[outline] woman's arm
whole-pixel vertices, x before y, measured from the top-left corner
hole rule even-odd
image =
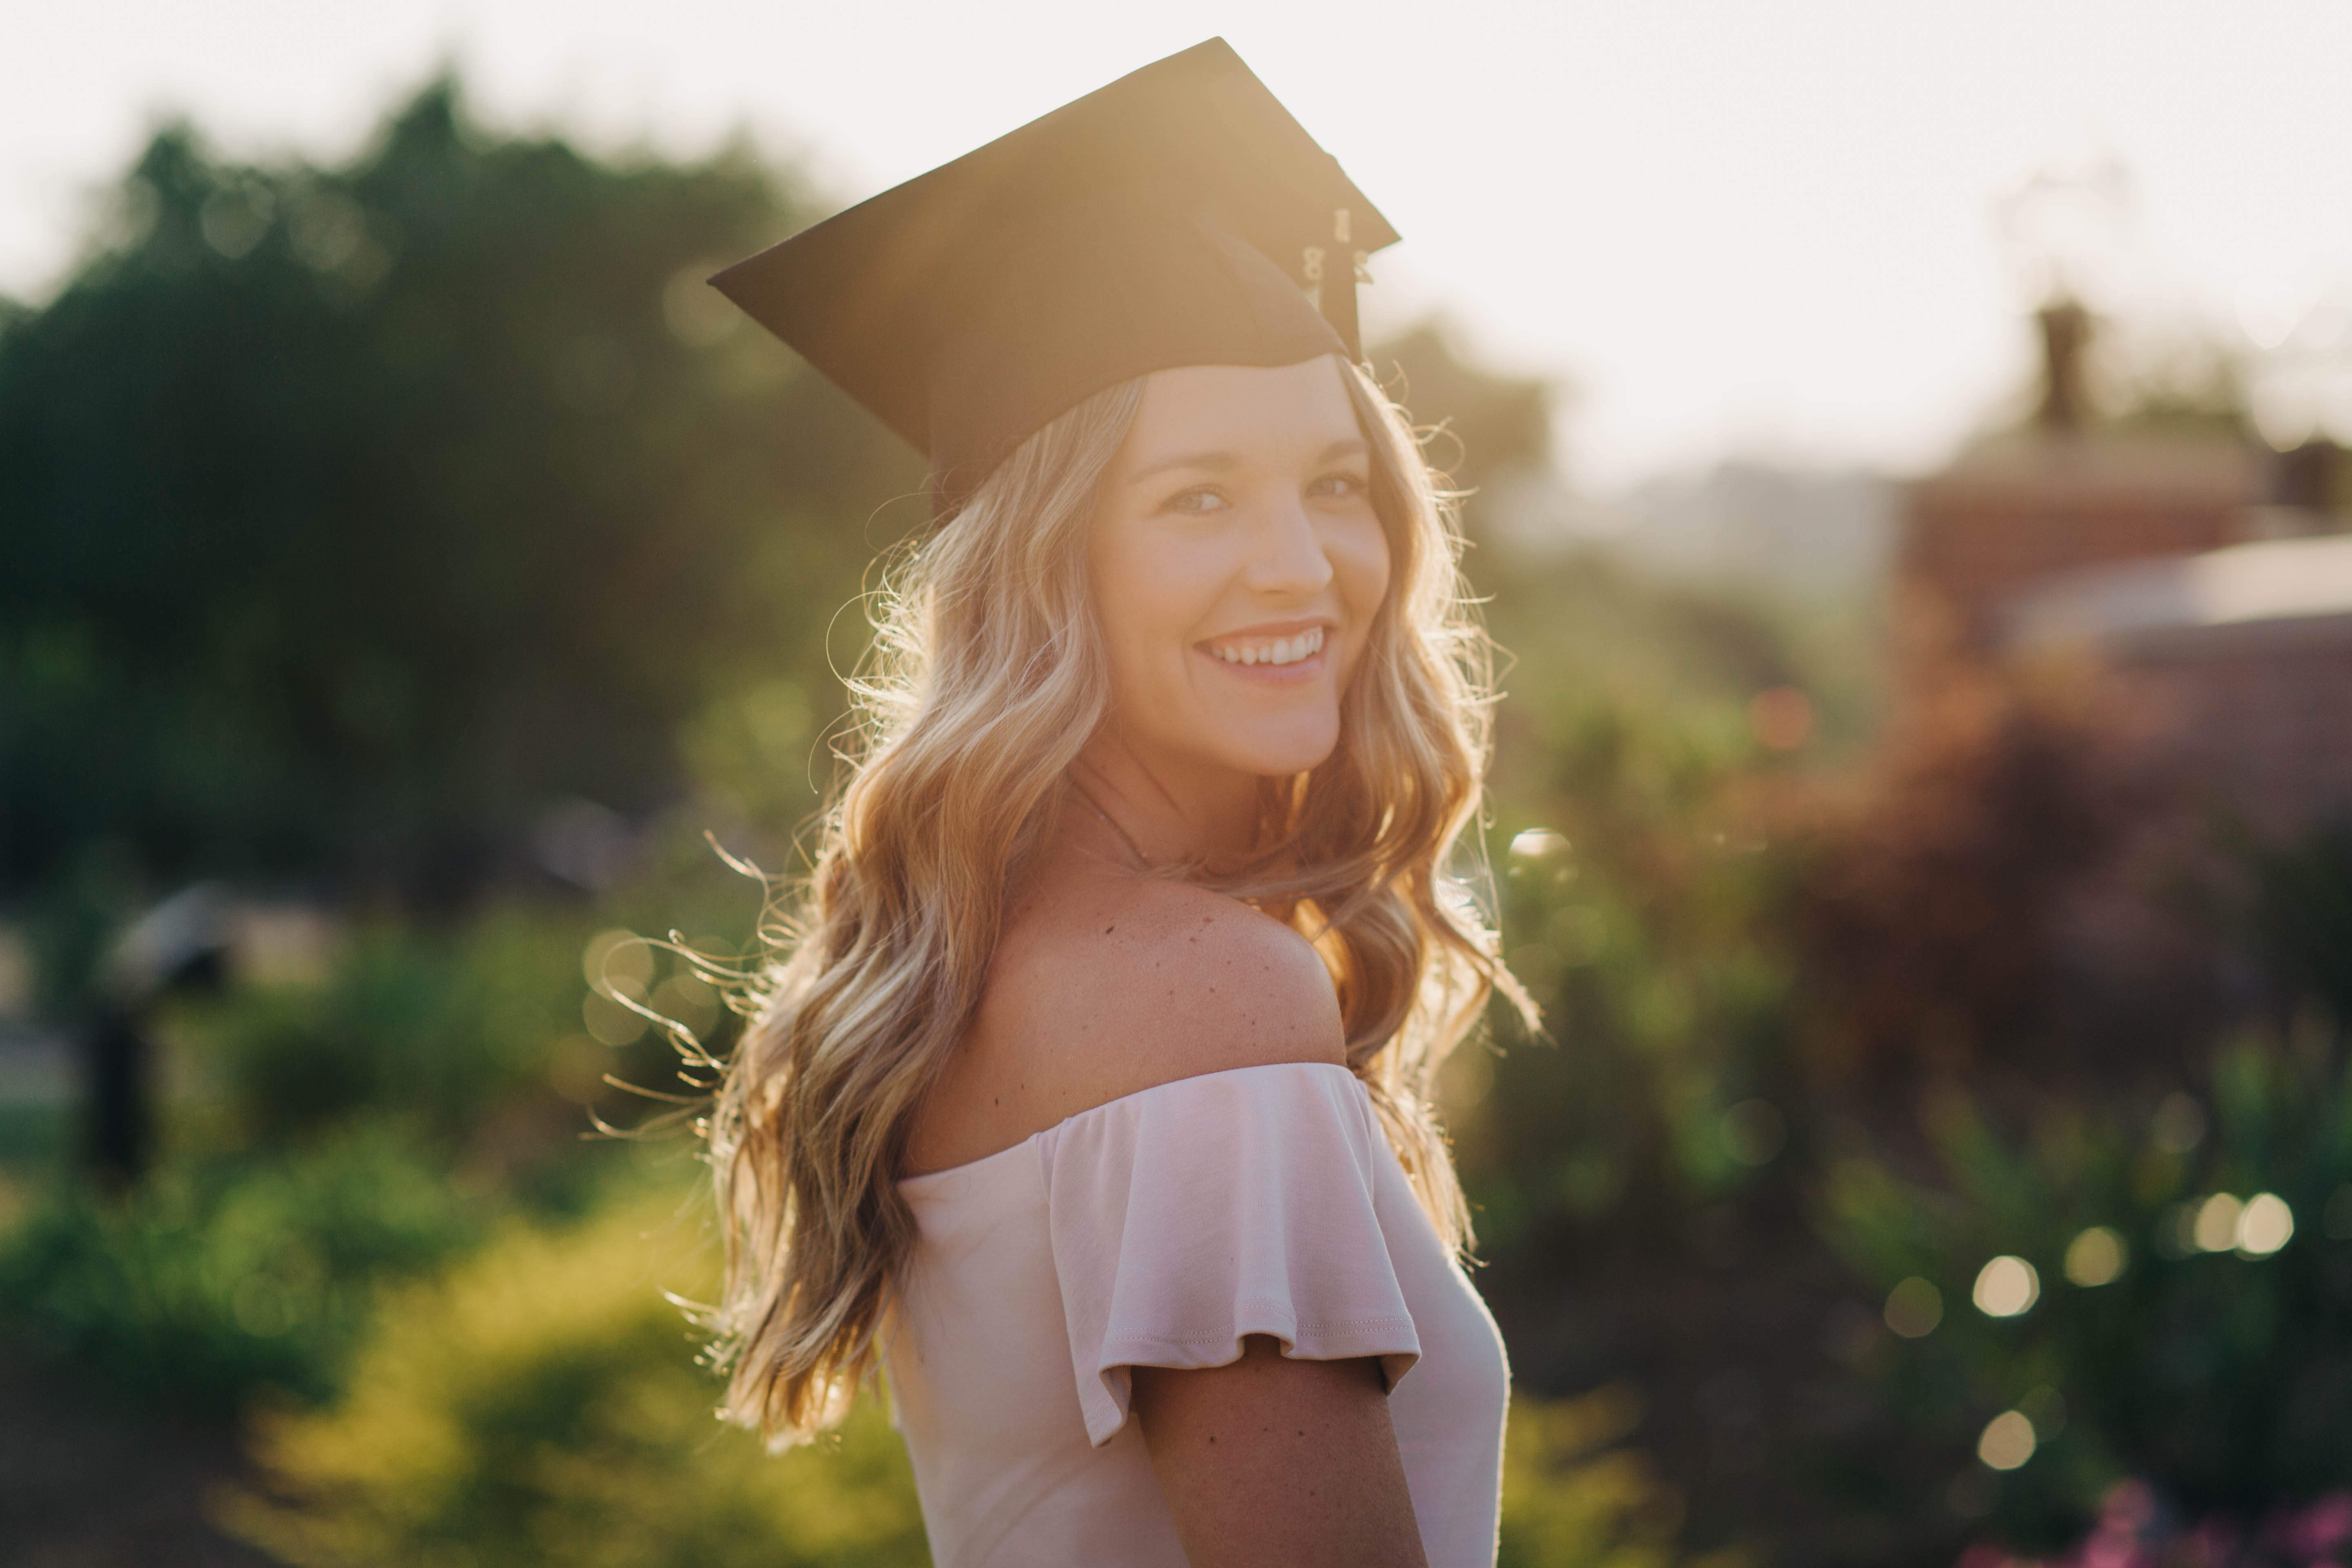
[[[1133,1405],[1160,1487],[1192,1568],[1427,1568],[1379,1366],[1372,1360],[1286,1360],[1270,1337],[1250,1336],[1241,1360],[1223,1367],[1198,1369],[1132,1368]]]

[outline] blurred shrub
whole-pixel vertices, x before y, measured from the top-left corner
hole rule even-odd
[[[234,1499],[227,1518],[239,1532],[292,1563],[323,1568],[463,1561],[478,1568],[562,1563],[566,1568],[918,1563],[929,1561],[904,1450],[876,1402],[866,1403],[834,1442],[772,1458],[749,1436],[714,1422],[715,1379],[697,1363],[692,1335],[657,1286],[692,1291],[707,1284],[710,1256],[674,1202],[626,1205],[569,1232],[511,1229],[445,1278],[394,1295],[333,1410],[266,1418],[260,1445],[270,1489]],[[1680,1502],[1646,1455],[1616,1447],[1639,1419],[1641,1396],[1622,1385],[1571,1402],[1515,1397],[1506,1461],[1501,1561],[1507,1568],[1664,1568],[1679,1562]]]
[[[2077,1062],[2096,1043],[2088,1035],[2134,1009],[2078,1005],[2089,979],[2069,964],[2069,922],[2086,889],[2113,871],[2163,797],[2118,720],[2062,678],[2025,678],[1946,658],[1916,668],[1900,717],[1853,776],[1790,803],[1789,827],[1804,849],[1784,915],[1804,973],[1804,1047],[1813,1070],[1832,1079],[1862,1076],[1901,1081],[1920,1070]],[[2143,963],[2131,979],[2145,993],[2151,981]],[[2127,1047],[2145,1059],[2146,1035]],[[2146,952],[2121,955],[2128,968]]]
[[[443,925],[372,917],[341,935],[316,973],[258,979],[178,1006],[170,1027],[199,1108],[184,1117],[186,1135],[205,1147],[265,1149],[313,1136],[352,1117],[394,1116],[438,1159],[457,1159],[477,1174],[524,1184],[526,1201],[561,1201],[560,1187],[600,1163],[604,1151],[583,1145],[599,1112],[625,1124],[642,1119],[639,1104],[604,1082],[606,1075],[659,1092],[679,1091],[677,1055],[663,1030],[617,998],[625,995],[690,1027],[722,1048],[732,1017],[683,961],[573,908],[506,901]]]
[[[772,1458],[751,1436],[715,1422],[716,1380],[697,1363],[692,1333],[658,1287],[705,1288],[710,1259],[674,1203],[622,1207],[583,1227],[555,1234],[515,1228],[443,1279],[408,1289],[387,1305],[335,1409],[266,1421],[261,1446],[274,1491],[239,1498],[228,1509],[234,1528],[290,1562],[311,1566],[463,1563],[481,1568],[562,1563],[568,1568],[782,1568],[788,1564],[911,1565],[928,1561],[905,1451],[878,1408],[866,1404],[832,1443]]]
[[[2137,1476],[2177,1510],[2251,1523],[2280,1506],[2316,1498],[2352,1476],[2352,1343],[2341,1328],[2352,1308],[2352,1081],[2330,1029],[2309,1023],[2286,1041],[2259,1034],[2241,1037],[2218,1056],[2207,1101],[2176,1092],[2156,1104],[2047,1102],[2021,1137],[2005,1137],[1971,1100],[1949,1090],[1929,1105],[1934,1170],[1911,1175],[1881,1157],[1859,1153],[1834,1164],[1823,1196],[1823,1234],[1889,1300],[1887,1321],[1911,1342],[1880,1340],[1868,1357],[1916,1443],[1941,1446],[1955,1474],[1953,1505],[1963,1513],[1993,1508],[2004,1538],[2021,1548],[2057,1547],[2079,1537],[2110,1485]]]
[[[141,1398],[238,1409],[267,1390],[313,1402],[335,1392],[352,1346],[368,1330],[379,1285],[459,1256],[507,1212],[581,1212],[642,1173],[617,1148],[590,1138],[598,1106],[627,1121],[635,1109],[600,1080],[606,1071],[653,1087],[675,1086],[676,1055],[655,1027],[590,986],[617,937],[575,910],[507,903],[438,929],[375,918],[335,938],[317,970],[255,981],[177,1005],[166,1030],[188,1094],[173,1105],[166,1156],[148,1182],[111,1205],[58,1169],[45,1184],[11,1184],[0,1255],[0,1320],[30,1331],[37,1343],[79,1357]],[[614,984],[705,1026],[720,1016],[676,971],[664,980],[652,950],[632,945],[612,963]]]
[[[1575,1399],[1547,1401],[1521,1393],[1512,1399],[1506,1444],[1498,1568],[1667,1568],[1686,1559],[1678,1545],[1683,1510],[1679,1496],[1647,1454],[1614,1447],[1639,1424],[1643,1397],[1629,1385],[1617,1384]],[[1718,1553],[1694,1561],[1726,1568],[1743,1561],[1735,1554]]]
[[[1549,1042],[1524,1042],[1463,1071],[1491,1071],[1492,1083],[1456,1115],[1466,1181],[1481,1206],[1481,1244],[1500,1262],[1527,1239],[1598,1227],[1654,1232],[1693,1203],[1721,1193],[1780,1152],[1787,1124],[1727,1140],[1726,1113],[1752,1100],[1778,1119],[1790,974],[1768,940],[1778,864],[1743,803],[1759,762],[1738,709],[1643,712],[1628,703],[1563,691],[1548,710],[1517,717],[1545,769],[1506,799],[1500,886],[1507,961],[1542,1005]]]
[[[2352,816],[2321,821],[2283,841],[2241,841],[2236,847],[2250,877],[2249,945],[2263,957],[2272,980],[2289,994],[2309,994],[2322,999],[2339,1018],[2352,1018]]]
[[[436,931],[388,921],[366,921],[343,936],[320,975],[238,987],[184,1012],[181,1030],[200,1070],[226,1098],[236,1140],[260,1146],[305,1136],[369,1108],[395,1110],[429,1135],[454,1142],[517,1095],[544,1090],[564,1038],[580,1035],[586,984],[581,956],[589,926],[576,916],[510,904],[484,910],[452,929]]]
[[[70,1352],[124,1388],[167,1401],[227,1409],[263,1387],[310,1401],[332,1394],[352,1344],[367,1326],[380,1283],[431,1266],[472,1242],[483,1224],[479,1197],[461,1192],[395,1127],[358,1125],[299,1152],[163,1171],[117,1205],[62,1183],[34,1201],[0,1239],[0,1313],[36,1344]]]
[[[1553,1394],[1631,1377],[1648,1400],[1641,1436],[1687,1500],[1686,1538],[1851,1563],[1948,1557],[1990,1509],[2005,1540],[2037,1551],[2077,1541],[2109,1485],[2142,1475],[2185,1517],[2257,1517],[2339,1482],[2352,1454],[2321,1428],[2352,1429],[2352,1347],[2339,1331],[2347,1287],[2322,1221],[2331,1203],[2352,1232],[2342,1076],[2324,1031],[2232,1049],[2204,1111],[2164,1091],[2211,1061],[2221,936],[2152,871],[2221,867],[2119,731],[2057,685],[1945,669],[1888,740],[1843,777],[1794,774],[1751,704],[1635,700],[1548,669],[1503,710],[1496,843],[1507,957],[1543,1003],[1551,1040],[1464,1058],[1448,1072],[1457,1146],[1492,1268],[1484,1275],[1527,1386]],[[2347,900],[2335,843],[2322,836],[2248,862],[2252,965],[2326,996]],[[2157,1233],[2179,1236],[2189,1201],[2265,1193],[2287,1207],[2298,1231],[2276,1258],[2157,1257]],[[1979,1273],[2000,1256],[2031,1266],[2041,1299],[2020,1317],[1994,1319],[1972,1304]],[[2113,1227],[2132,1261],[2119,1282],[2093,1288],[2067,1279],[2067,1250],[2095,1227]],[[1977,1100],[1937,1096],[1924,1141],[1907,1112],[1918,1086],[1983,1069]],[[1769,670],[1760,657],[1719,665],[1722,696]],[[2021,1431],[2051,1438],[2014,1474],[1975,1458],[2014,1456]],[[2182,1131],[2207,1119],[2222,1131],[2203,1145]],[[1878,1302],[1923,1339],[1882,1327]],[[1878,1300],[1852,1300],[1857,1272]]]

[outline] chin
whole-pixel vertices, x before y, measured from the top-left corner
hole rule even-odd
[[[1335,720],[1328,725],[1316,725],[1307,732],[1280,735],[1255,735],[1241,738],[1227,752],[1229,759],[1244,772],[1265,777],[1286,777],[1310,771],[1327,762],[1338,746],[1338,727]]]

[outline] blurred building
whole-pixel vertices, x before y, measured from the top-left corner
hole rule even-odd
[[[2105,688],[2191,777],[2258,826],[2280,831],[2352,808],[2352,534],[2338,506],[2338,451],[2321,440],[2283,455],[2219,430],[2101,428],[2087,404],[2083,370],[2089,321],[2077,307],[2043,310],[2044,380],[2041,408],[2027,427],[1980,443],[1905,493],[1897,564],[1899,588],[1919,647],[1951,647],[2006,660],[2072,658],[2097,668]]]
[[[1789,605],[1809,608],[1874,601],[1885,586],[1893,542],[1896,492],[1890,480],[1862,469],[1816,468],[1733,458],[1705,472],[1657,479],[1612,500],[1598,521],[1609,552],[1658,580],[1736,595],[1759,595]]]

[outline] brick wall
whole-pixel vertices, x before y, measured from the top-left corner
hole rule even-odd
[[[2055,574],[2110,563],[2200,552],[2240,542],[2248,509],[2261,497],[2262,468],[2255,453],[2234,443],[2055,434],[2039,430],[1979,447],[1945,472],[1914,483],[1906,492],[1898,572],[1907,594],[1938,602],[1969,644],[1990,647],[1998,606],[2021,589]]]

